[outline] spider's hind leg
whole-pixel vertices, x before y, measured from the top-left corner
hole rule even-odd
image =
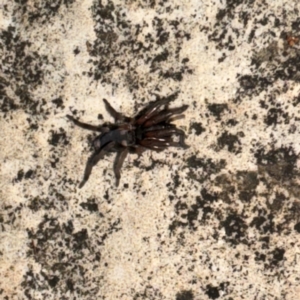
[[[175,127],[176,133],[179,137],[179,141],[178,143],[180,147],[181,145],[181,147],[186,149],[190,147],[190,146],[185,143],[185,134],[183,130],[176,128]]]
[[[148,138],[152,139],[154,141],[166,141],[168,140],[170,146],[186,148],[190,148],[189,147],[185,142],[185,135],[184,131],[175,127],[175,126],[170,125],[168,126],[173,126],[168,128],[163,128],[159,130],[158,130],[156,126],[154,128],[157,130],[150,130],[145,132],[145,137]],[[179,141],[175,142],[169,138],[174,135],[178,135],[179,137]]]

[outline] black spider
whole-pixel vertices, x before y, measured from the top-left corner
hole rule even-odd
[[[91,125],[84,123],[67,114],[68,119],[72,121],[79,127],[93,131],[101,132],[101,134],[94,139],[93,144],[95,151],[88,161],[86,167],[83,179],[79,187],[82,188],[89,178],[92,169],[107,152],[113,150],[117,151],[117,155],[114,164],[114,171],[116,178],[116,186],[119,186],[120,176],[120,170],[127,155],[130,152],[141,154],[145,150],[150,149],[156,151],[162,151],[170,146],[188,148],[184,141],[185,135],[183,131],[177,128],[169,121],[182,117],[182,113],[188,108],[188,104],[175,108],[168,108],[170,102],[176,99],[178,92],[150,104],[133,118],[127,117],[118,112],[109,104],[107,100],[103,99],[106,109],[115,119],[115,124],[108,123],[98,126]],[[173,139],[175,135],[179,136],[179,142]]]

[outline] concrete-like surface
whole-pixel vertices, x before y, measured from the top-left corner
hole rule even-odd
[[[0,299],[133,299],[197,300],[216,299],[265,299],[300,300],[300,159],[300,95],[300,6],[294,1],[196,1],[116,0],[112,1],[38,0],[13,1],[3,0],[0,6]],[[161,153],[147,152],[139,158],[133,154],[126,159],[119,188],[115,188],[113,169],[114,155],[109,155],[98,164],[86,185],[79,189],[93,134],[76,127],[67,120],[66,115],[71,113],[87,123],[98,124],[113,120],[105,110],[102,99],[106,98],[116,109],[129,116],[133,115],[155,98],[154,93],[165,97],[178,89],[180,93],[173,105],[190,104],[185,119],[176,120],[176,125],[187,133],[188,150],[171,148]]]

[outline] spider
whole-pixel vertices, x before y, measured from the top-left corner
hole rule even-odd
[[[103,99],[106,109],[111,116],[115,119],[115,124],[108,123],[98,126],[83,123],[68,114],[66,117],[76,125],[82,128],[101,133],[93,140],[94,152],[87,162],[83,179],[78,188],[82,188],[89,178],[93,168],[106,153],[115,150],[117,153],[116,158],[113,166],[116,179],[116,186],[118,186],[120,181],[121,176],[120,171],[124,161],[128,153],[135,153],[140,154],[148,149],[156,151],[162,151],[169,147],[179,147],[186,148],[190,147],[184,143],[185,135],[183,131],[179,129],[174,125],[170,123],[172,120],[184,117],[182,114],[189,106],[185,105],[175,108],[169,108],[169,103],[177,98],[178,92],[166,97],[160,98],[156,101],[151,103],[141,111],[133,118],[124,116],[113,108],[106,99]],[[174,141],[174,136],[179,136],[178,141]]]

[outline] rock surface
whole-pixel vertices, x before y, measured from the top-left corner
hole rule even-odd
[[[128,299],[139,300],[274,299],[298,300],[300,293],[300,160],[300,104],[300,30],[299,5],[286,0],[280,2],[247,0],[215,2],[208,1],[76,0],[5,0],[0,3],[0,235],[0,299]],[[106,98],[118,110],[130,117],[154,99],[155,93],[164,96],[178,90],[180,94],[174,105],[190,104],[185,119],[176,120],[176,125],[187,133],[188,150],[171,148],[161,153],[147,152],[140,157],[132,154],[124,164],[120,186],[116,188],[112,167],[115,156],[111,155],[100,161],[84,188],[78,189],[91,148],[92,134],[72,125],[65,116],[70,113],[84,121],[96,125],[112,119],[105,110],[102,99]]]

